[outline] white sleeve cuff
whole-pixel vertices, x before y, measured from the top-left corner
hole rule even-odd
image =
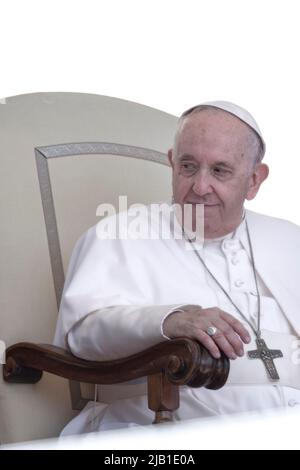
[[[167,312],[163,318],[161,324],[161,336],[168,340],[172,339],[165,335],[163,329],[165,320],[171,315],[176,312],[185,312],[182,307],[186,306],[186,304],[181,304]]]

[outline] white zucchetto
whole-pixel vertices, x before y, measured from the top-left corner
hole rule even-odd
[[[202,103],[199,105],[194,106],[183,113],[183,116],[188,114],[195,108],[199,106],[207,106],[217,108],[227,112],[237,117],[245,123],[255,131],[259,137],[261,141],[263,149],[263,156],[266,150],[266,145],[260,129],[256,121],[250,113],[245,109],[233,103],[225,101],[210,101],[208,102]]]

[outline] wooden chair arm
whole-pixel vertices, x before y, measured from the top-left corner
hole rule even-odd
[[[6,382],[13,383],[36,383],[41,379],[43,371],[75,381],[99,384],[114,384],[148,376],[148,396],[149,408],[156,412],[156,422],[170,420],[168,413],[179,407],[178,385],[185,385],[196,387],[204,387],[215,390],[221,388],[226,382],[229,372],[229,360],[223,355],[218,359],[214,359],[204,347],[195,341],[187,338],[180,338],[160,343],[143,351],[125,358],[109,361],[88,361],[76,357],[64,349],[47,344],[37,344],[25,342],[15,344],[6,349],[6,363],[3,367],[3,377]]]
[[[190,339],[180,338],[160,343],[143,351],[125,358],[109,361],[91,361],[80,359],[64,349],[48,344],[39,344],[24,342],[12,345],[6,351],[6,363],[3,368],[3,377],[6,382],[15,383],[36,383],[41,377],[44,371],[72,380],[89,383],[108,384],[114,384],[155,374],[163,371],[171,383],[178,385],[188,385],[192,387],[204,387],[212,389],[219,389],[225,384],[229,371],[229,360],[224,356],[217,360],[212,358],[206,349],[198,343]]]

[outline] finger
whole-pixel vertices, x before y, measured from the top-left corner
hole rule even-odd
[[[234,352],[237,356],[243,356],[244,354],[244,347],[239,335],[238,335],[228,323],[220,318],[214,322],[215,325],[218,330],[223,333],[228,342],[231,346]],[[213,340],[215,336],[214,334],[213,338]]]
[[[220,350],[219,349],[215,342],[211,339],[211,337],[201,330],[198,330],[195,335],[195,338],[202,344],[203,344],[210,353],[215,359],[219,359],[221,356]]]
[[[250,343],[251,339],[251,337],[248,331],[241,322],[231,315],[225,312],[222,312],[220,316],[227,322],[240,337],[245,344]]]
[[[233,360],[237,358],[235,351],[232,346],[228,340],[225,336],[222,330],[218,329],[216,333],[211,337],[215,343],[216,343],[220,350],[224,352],[227,357]]]

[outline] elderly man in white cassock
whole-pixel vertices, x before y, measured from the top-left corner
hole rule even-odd
[[[56,330],[55,344],[69,348],[74,355],[85,359],[102,361],[125,357],[170,338],[189,337],[197,340],[205,346],[216,359],[224,352],[231,361],[230,374],[226,385],[219,390],[180,388],[180,407],[175,414],[175,419],[186,419],[296,405],[300,400],[300,368],[295,353],[300,333],[300,228],[290,222],[245,210],[243,201],[253,199],[268,174],[268,166],[262,162],[265,151],[265,145],[260,129],[251,115],[241,107],[227,102],[210,102],[190,109],[180,117],[173,147],[168,154],[173,174],[173,198],[177,206],[192,205],[192,222],[194,228],[197,204],[204,205],[204,240],[201,246],[186,235],[176,216],[173,234],[181,231],[185,237],[150,237],[146,239],[108,239],[99,235],[99,225],[88,230],[77,243],[70,262]],[[64,435],[153,422],[153,413],[148,409],[146,395],[142,392],[132,397],[117,400],[112,404],[91,403],[63,430]],[[109,218],[109,223],[125,224],[129,214],[125,212]],[[270,349],[273,362],[262,356],[261,349],[264,344]]]

